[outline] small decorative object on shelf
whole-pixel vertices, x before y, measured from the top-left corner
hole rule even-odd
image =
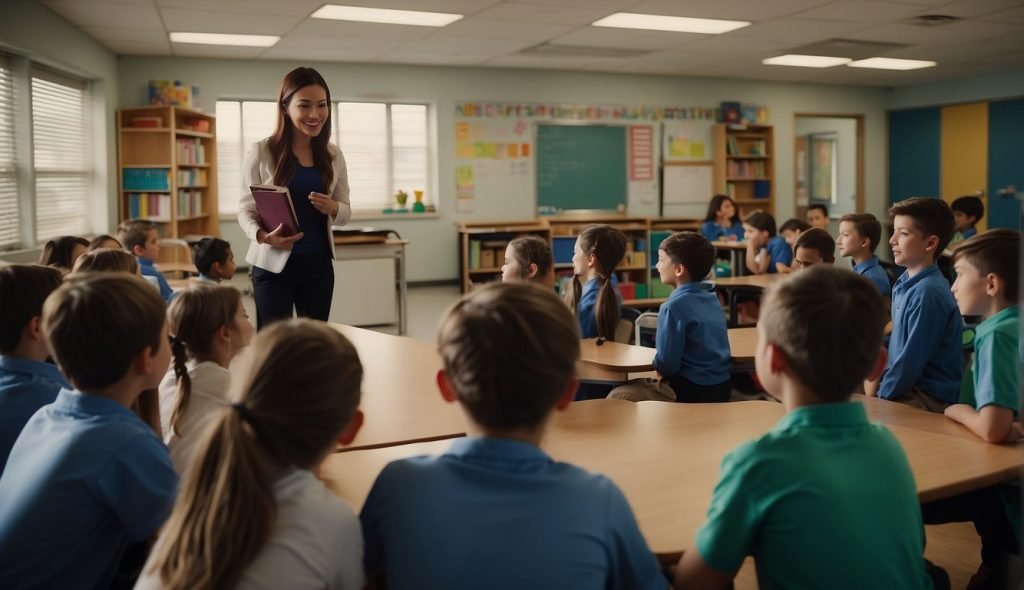
[[[398,207],[395,210],[395,212],[407,212],[406,205],[408,198],[408,194],[403,190],[398,190],[395,196]]]
[[[414,190],[415,203],[413,204],[412,211],[415,213],[422,213],[426,211],[426,207],[422,202],[424,191],[422,190]]]

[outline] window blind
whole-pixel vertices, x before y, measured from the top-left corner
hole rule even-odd
[[[18,247],[20,240],[20,228],[18,202],[17,164],[14,125],[14,105],[12,79],[12,74],[9,61],[6,56],[0,54],[0,249]]]

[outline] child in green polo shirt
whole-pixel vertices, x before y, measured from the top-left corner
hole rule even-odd
[[[885,308],[877,289],[864,277],[829,265],[816,265],[770,287],[763,299],[755,361],[756,373],[765,390],[781,400],[788,412],[769,433],[734,450],[724,458],[706,521],[698,531],[692,548],[685,552],[676,570],[675,588],[728,588],[746,556],[754,556],[761,590],[788,588],[846,588],[931,589],[923,555],[924,534],[913,476],[901,445],[885,427],[868,421],[864,406],[849,399],[859,382],[868,376],[877,377],[885,366],[882,342]]]
[[[975,352],[970,370],[963,380],[959,404],[950,405],[944,412],[947,417],[961,424],[988,443],[1007,443],[1020,439],[1022,432],[1018,420],[1020,391],[1018,286],[1020,233],[1005,229],[994,229],[977,235],[956,249],[954,266],[957,277],[951,289],[962,315],[979,315],[984,318],[975,330]],[[972,521],[982,540],[982,563],[967,588],[1002,588],[1004,552],[1016,554],[1019,550],[1019,490],[1017,486],[1004,485],[979,490],[944,500],[929,503],[921,507],[926,524]]]

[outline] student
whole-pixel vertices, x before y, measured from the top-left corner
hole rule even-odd
[[[39,261],[39,265],[52,266],[65,272],[69,272],[78,258],[87,252],[89,242],[83,238],[75,236],[63,236],[46,241]]]
[[[783,238],[791,249],[795,247],[796,241],[801,233],[811,228],[810,224],[802,220],[791,218],[782,224],[779,228],[778,232]],[[790,266],[784,263],[776,262],[776,268],[778,273],[788,273],[792,270]]]
[[[825,264],[832,265],[835,261],[834,253],[836,245],[834,239],[825,231],[815,227],[801,233],[793,247],[792,269],[797,270],[805,269],[818,264]]]
[[[159,387],[161,427],[176,470],[181,475],[191,461],[203,433],[203,427],[228,404],[229,366],[231,360],[251,341],[253,330],[238,290],[227,286],[201,284],[180,293],[168,307],[169,330],[172,335],[171,346],[174,361]]]
[[[848,214],[841,216],[839,224],[839,235],[836,240],[841,256],[850,257],[854,265],[853,270],[866,278],[874,284],[882,296],[888,299],[891,295],[891,284],[887,273],[880,265],[877,257],[874,252],[881,238],[881,224],[871,213],[863,214]]]
[[[131,219],[122,222],[117,229],[119,239],[123,244],[125,249],[136,257],[141,270],[141,274],[145,277],[152,277],[157,283],[162,298],[168,303],[174,295],[174,293],[163,274],[156,268],[155,263],[160,251],[160,246],[155,222],[143,219]]]
[[[552,253],[548,242],[535,235],[518,237],[510,241],[506,248],[504,264],[501,268],[503,281],[525,280],[539,283],[549,288],[553,288],[552,259]]]
[[[950,206],[953,212],[955,227],[957,234],[953,239],[954,242],[970,239],[977,234],[976,223],[983,218],[985,209],[983,201],[978,196],[963,196],[954,200]]]
[[[90,241],[88,247],[88,251],[93,251],[100,248],[122,249],[123,245],[116,239],[109,235],[103,234],[97,236]]]
[[[60,286],[63,276],[57,268],[34,265],[11,265],[0,268],[0,473],[4,469],[9,453],[26,422],[40,408],[54,401],[61,389],[69,386],[57,367],[45,362],[49,352],[39,323],[45,299]]]
[[[821,229],[827,232],[829,224],[829,215],[827,207],[822,204],[813,204],[807,209],[806,216],[806,220],[811,227]]]
[[[202,239],[193,247],[193,259],[199,274],[199,282],[218,283],[224,280],[229,280],[233,277],[236,267],[232,250],[228,242],[220,238],[211,237]]]
[[[960,403],[949,406],[945,412],[947,417],[962,424],[988,443],[1012,442],[1021,437],[1021,428],[1015,421],[1019,413],[1020,375],[1018,370],[1020,326],[1018,304],[1018,293],[1020,233],[1011,230],[995,229],[979,234],[955,251],[956,282],[951,287],[962,315],[981,315],[984,319],[976,329],[975,350],[971,370],[964,380]],[[1019,554],[1019,541],[1007,514],[1020,514],[1019,490],[1018,486],[995,486],[922,505],[925,524],[972,521],[982,540],[982,565],[968,584],[968,588],[999,588],[1005,553]]]
[[[122,272],[132,274],[140,274],[140,268],[135,257],[121,249],[103,248],[98,248],[89,251],[78,259],[73,269],[73,273],[94,272]]]
[[[776,226],[774,218],[768,213],[761,211],[755,211],[748,216],[743,223],[746,234],[747,247],[746,252],[746,264],[750,272],[754,274],[777,273],[777,263],[781,262],[788,265],[792,260],[792,251],[783,238],[776,235]]]
[[[178,484],[167,449],[157,435],[128,408],[141,392],[157,386],[170,360],[164,303],[149,285],[139,277],[109,273],[72,276],[43,304],[42,329],[60,368],[75,389],[62,389],[54,402],[36,412],[23,429],[12,450],[0,482],[0,577],[8,587],[59,588],[107,588],[115,581],[115,573],[133,571],[121,558],[130,544],[147,543],[167,517]]]
[[[580,348],[579,332],[570,314],[553,293],[520,283],[492,283],[471,292],[449,310],[439,329],[438,346],[444,364],[436,380],[444,400],[458,403],[469,420],[472,436],[456,439],[444,456],[403,459],[385,466],[371,489],[360,516],[364,531],[367,575],[372,579],[384,578],[390,590],[476,588],[503,589],[665,589],[666,581],[641,535],[629,505],[615,484],[606,478],[549,458],[538,446],[551,413],[569,407],[576,387],[575,368]]]
[[[924,534],[912,471],[898,440],[883,426],[869,422],[864,405],[850,401],[850,394],[867,375],[879,373],[884,365],[882,338],[885,317],[882,299],[867,280],[847,271],[820,264],[768,288],[764,299],[755,358],[756,373],[765,390],[781,399],[787,413],[770,432],[733,450],[724,458],[707,517],[676,569],[675,588],[728,588],[746,556],[754,556],[760,588],[931,588],[923,557]]]
[[[701,235],[689,231],[670,235],[659,246],[657,268],[661,281],[675,287],[668,299],[659,309],[656,337],[656,354],[652,363],[660,378],[635,380],[612,391],[608,397],[635,401],[660,400],[698,403],[729,401],[731,394],[730,372],[731,358],[725,318],[716,295],[703,289],[701,282],[710,270],[715,258],[715,248]]]
[[[318,479],[313,471],[338,445],[351,443],[363,422],[358,408],[363,371],[355,348],[343,335],[320,322],[300,319],[277,322],[254,338],[252,368],[241,385],[239,400],[219,412],[183,480],[181,492],[143,571],[136,590],[210,590],[234,588],[287,588],[292,590],[357,589],[363,588],[362,541],[359,522],[352,510]]]
[[[614,285],[613,272],[625,256],[626,238],[622,232],[608,225],[589,225],[580,232],[575,244],[575,251],[572,261],[574,273],[571,287],[567,290],[566,301],[577,317],[583,338],[603,338],[612,341],[620,316],[619,294]],[[580,276],[585,277],[586,285],[581,287]]]
[[[716,195],[710,200],[705,218],[701,226],[701,234],[709,241],[742,241],[744,237],[744,230],[739,218],[739,213],[734,201],[726,195]]]
[[[935,264],[936,258],[948,244],[954,232],[953,215],[948,205],[938,198],[915,197],[897,203],[889,210],[893,219],[894,233],[890,240],[896,264],[907,268],[892,288],[892,332],[890,336],[888,363],[879,383],[865,383],[865,391],[870,395],[876,391],[879,397],[901,402],[934,412],[943,412],[947,406],[958,401],[962,374],[962,319],[947,282]]]

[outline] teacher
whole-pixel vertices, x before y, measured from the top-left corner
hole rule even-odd
[[[346,163],[340,149],[329,141],[331,136],[331,94],[323,77],[314,68],[300,67],[289,72],[282,81],[278,99],[278,113],[276,129],[273,135],[258,142],[250,149],[243,165],[243,192],[239,205],[238,221],[243,231],[251,241],[245,260],[253,266],[253,280],[258,329],[276,320],[291,318],[294,310],[296,315],[326,321],[329,317],[334,285],[332,225],[344,225],[351,215]],[[299,226],[299,233],[289,236],[282,234],[282,228],[262,228],[250,185],[269,184],[288,188]]]

